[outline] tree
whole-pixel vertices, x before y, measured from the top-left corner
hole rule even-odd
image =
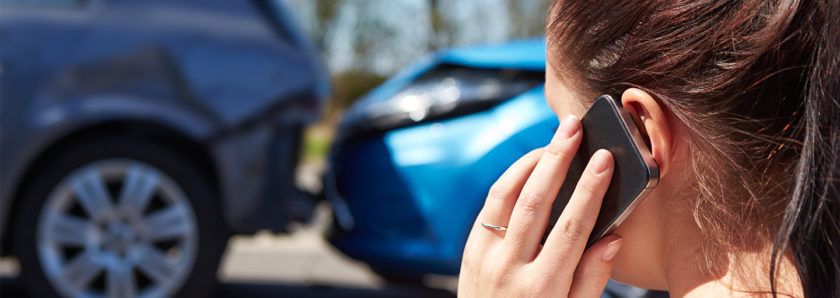
[[[438,0],[428,0],[429,26],[430,31],[428,49],[431,51],[451,46],[455,37],[456,24],[446,17]]]
[[[326,45],[326,39],[327,35],[330,30],[332,25],[337,17],[339,10],[343,3],[343,0],[320,0],[315,1],[314,16],[315,17],[313,33],[316,45],[321,50],[325,49]]]
[[[544,35],[545,21],[548,8],[553,1],[551,0],[507,0],[509,22],[508,20],[509,29],[508,33],[510,38],[523,38],[540,36]]]

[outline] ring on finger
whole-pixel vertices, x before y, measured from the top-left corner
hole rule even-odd
[[[481,221],[481,225],[485,227],[485,228],[494,229],[492,230],[506,231],[508,227],[504,226],[500,226],[489,224],[482,222]]]

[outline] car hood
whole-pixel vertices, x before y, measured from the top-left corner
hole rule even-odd
[[[503,43],[486,45],[453,48],[438,51],[422,58],[399,72],[380,86],[374,89],[362,97],[347,110],[339,126],[339,137],[343,129],[353,123],[357,124],[371,106],[378,102],[384,101],[389,99],[406,85],[416,78],[437,65],[448,64],[474,68],[488,68],[499,69],[503,68],[533,71],[545,71],[545,42],[543,38],[534,38]]]

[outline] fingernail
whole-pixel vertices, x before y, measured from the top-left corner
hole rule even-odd
[[[606,262],[608,262],[612,261],[621,247],[622,241],[621,237],[618,239],[613,241],[608,244],[602,256],[602,260]]]
[[[575,115],[570,114],[563,119],[559,128],[561,133],[563,137],[569,138],[575,135],[581,128],[580,122]]]
[[[600,174],[607,170],[611,163],[611,159],[609,155],[609,151],[604,149],[600,149],[595,153],[591,159],[593,170],[595,174]]]

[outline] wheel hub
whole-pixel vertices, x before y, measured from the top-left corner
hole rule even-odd
[[[110,159],[92,163],[70,174],[57,185],[46,201],[38,220],[38,253],[44,272],[54,287],[62,296],[73,297],[84,296],[134,297],[138,296],[159,297],[173,295],[187,277],[197,254],[197,225],[189,200],[180,187],[160,170],[134,160]]]
[[[103,240],[101,245],[102,249],[124,258],[131,247],[135,245],[138,241],[137,229],[136,226],[122,219],[112,219],[103,225],[101,233],[104,234]]]

